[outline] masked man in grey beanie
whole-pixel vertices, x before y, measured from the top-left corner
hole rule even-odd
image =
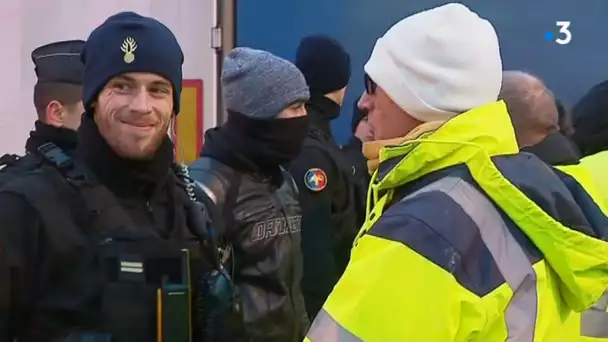
[[[72,159],[59,147],[48,143],[38,148],[47,164],[4,187],[0,195],[0,340],[27,342],[66,341],[189,341],[201,334],[203,318],[190,299],[199,297],[194,291],[202,281],[200,263],[200,245],[205,218],[192,200],[193,193],[184,184],[183,170],[173,166],[173,146],[167,135],[168,124],[179,112],[183,56],[182,51],[173,33],[157,20],[130,12],[123,12],[110,17],[90,34],[81,55],[84,64],[83,101],[85,110],[79,130],[79,144]]]
[[[207,131],[201,157],[190,166],[191,177],[196,180],[200,190],[212,200],[215,207],[213,222],[222,222],[220,236],[226,249],[234,251],[229,256],[241,304],[242,313],[235,323],[218,330],[217,341],[238,341],[246,335],[246,341],[288,342],[301,341],[308,324],[301,291],[302,264],[300,248],[301,213],[297,198],[297,188],[292,178],[281,166],[288,163],[298,155],[309,127],[305,104],[309,97],[309,89],[301,72],[291,63],[268,52],[246,48],[235,48],[225,59],[221,77],[223,100],[228,113],[227,122],[221,126]]]
[[[568,316],[589,307],[602,295],[608,284],[608,243],[602,240],[607,236],[608,222],[597,206],[583,210],[557,175],[544,163],[530,154],[520,153],[513,127],[505,103],[497,100],[502,82],[502,66],[498,37],[492,24],[462,4],[450,3],[406,17],[396,23],[377,41],[365,66],[365,93],[360,103],[367,111],[374,138],[362,146],[372,175],[366,221],[355,241],[348,266],[312,324],[305,341],[576,341],[581,330],[571,329],[565,321]],[[596,215],[583,215],[591,211]]]

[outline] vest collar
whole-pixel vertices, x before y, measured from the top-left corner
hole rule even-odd
[[[432,172],[452,166],[465,163],[472,158],[482,154],[486,154],[488,161],[491,156],[517,154],[519,150],[514,131],[506,106],[503,100],[478,107],[459,115],[440,125],[436,122],[423,125],[405,137],[389,141],[375,142],[378,147],[378,168],[375,175],[375,186],[379,190],[397,187],[410,182]]]

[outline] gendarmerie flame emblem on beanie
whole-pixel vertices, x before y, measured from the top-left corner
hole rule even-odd
[[[153,73],[164,77],[172,84],[173,90],[174,110],[175,114],[179,113],[182,87],[182,66],[184,59],[182,50],[176,38],[169,28],[155,19],[149,17],[145,17],[133,12],[121,12],[110,17],[92,32],[88,38],[80,58],[84,64],[83,89],[83,100],[86,112],[92,114],[92,106],[100,92],[110,79],[119,75],[132,72],[140,72]]]
[[[132,63],[135,59],[135,57],[134,53],[137,48],[137,44],[134,38],[130,37],[126,37],[121,46],[121,51],[125,52],[124,58],[124,62],[128,64]]]

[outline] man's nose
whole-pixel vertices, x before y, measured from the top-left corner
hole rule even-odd
[[[368,93],[365,91],[364,91],[359,100],[357,104],[357,107],[362,111],[366,112],[370,110],[371,109],[370,106],[371,100]]]
[[[150,96],[147,91],[142,90],[142,91],[137,92],[135,96],[133,98],[130,104],[130,109],[137,112],[146,113],[151,111],[151,106],[152,102]]]

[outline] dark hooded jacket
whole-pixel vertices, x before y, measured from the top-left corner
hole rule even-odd
[[[580,159],[580,154],[574,144],[566,137],[560,133],[556,132],[547,136],[544,140],[535,145],[523,148],[522,151],[534,154],[543,161],[548,164],[554,166],[575,165],[579,163]]]
[[[608,150],[608,81],[605,81],[591,88],[573,108],[573,122],[574,130],[573,139],[580,150],[583,157],[589,156],[599,152]]]

